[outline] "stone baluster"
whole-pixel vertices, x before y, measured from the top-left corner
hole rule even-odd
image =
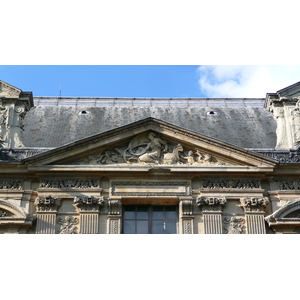
[[[197,198],[196,202],[199,207],[202,207],[203,220],[204,226],[204,233],[207,234],[223,234],[222,213],[223,207],[226,203],[226,199],[224,198],[208,197],[197,197]]]
[[[265,207],[268,205],[269,201],[267,198],[261,198],[251,197],[253,198],[247,197],[249,198],[242,198],[240,199],[241,205],[243,208],[245,212],[247,231],[248,234],[266,234],[266,229],[264,216],[265,212]]]
[[[87,196],[85,197],[75,197],[74,200],[74,205],[77,209],[80,214],[80,234],[98,234],[99,230],[99,212],[104,203],[104,199],[105,198],[101,197],[98,198],[93,196],[89,197]]]
[[[35,204],[37,212],[37,218],[36,233],[39,234],[55,234],[56,225],[57,211],[58,208],[61,204],[61,199],[59,198],[54,198],[50,196],[45,196],[47,197],[37,197],[35,201]]]

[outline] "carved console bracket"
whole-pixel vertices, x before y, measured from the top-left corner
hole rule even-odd
[[[226,198],[208,197],[197,197],[196,202],[196,204],[200,207],[202,207],[202,211],[214,211],[218,212],[219,211],[221,212],[223,208],[227,201]]]

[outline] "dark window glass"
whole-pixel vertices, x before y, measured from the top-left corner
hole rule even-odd
[[[128,234],[145,234],[149,233],[156,234],[173,234],[177,233],[177,225],[178,215],[176,206],[137,206],[130,205],[128,206],[124,206],[123,217],[123,233]]]

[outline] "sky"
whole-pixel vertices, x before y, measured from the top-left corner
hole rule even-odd
[[[91,97],[141,97],[192,98],[197,97],[224,98],[263,98],[267,93],[274,92],[300,81],[300,65],[171,65],[1,65],[0,70],[0,79],[25,91],[32,91],[34,96]]]

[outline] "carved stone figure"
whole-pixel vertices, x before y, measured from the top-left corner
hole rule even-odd
[[[164,154],[163,159],[163,164],[175,164],[179,162],[180,160],[179,152],[182,152],[183,150],[183,148],[181,144],[178,144],[174,149],[172,153],[168,153]]]
[[[274,117],[277,123],[276,135],[277,135],[276,149],[282,149],[287,148],[286,137],[286,126],[284,113],[284,109],[280,107],[276,108],[274,108]]]
[[[243,233],[244,225],[243,225],[245,221],[243,218],[233,217],[229,218],[225,217],[224,219],[224,223],[227,225],[224,229],[224,233],[231,234],[241,234]]]
[[[193,155],[194,155],[193,151],[190,150],[188,153],[189,154],[185,157],[182,158],[186,160],[188,165],[193,165],[195,162]]]
[[[299,100],[296,105],[296,108],[291,112],[293,123],[292,127],[293,125],[294,141],[293,146],[294,148],[299,146],[300,144],[300,100]]]
[[[79,222],[78,218],[74,218],[67,216],[65,217],[59,217],[57,222],[60,226],[60,228],[58,230],[59,233],[62,234],[76,234],[77,232],[77,227],[74,225],[77,225]]]
[[[160,162],[162,151],[167,152],[168,148],[168,144],[163,140],[160,138],[156,137],[154,133],[150,132],[148,135],[148,137],[150,141],[144,150],[145,153],[148,149],[151,152],[140,155],[138,159],[139,162],[151,163],[154,162]]]

